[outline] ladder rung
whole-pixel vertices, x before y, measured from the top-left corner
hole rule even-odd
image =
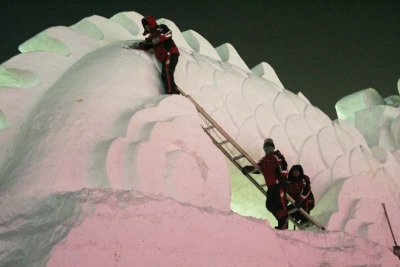
[[[241,155],[236,156],[231,158],[234,162],[235,161],[244,157],[245,156],[241,154]]]
[[[206,131],[209,131],[211,129],[215,128],[215,127],[211,125],[207,127],[202,128]]]
[[[313,226],[314,225],[316,224],[314,224],[310,221],[307,220],[307,221],[300,223],[299,226],[301,226],[303,228],[307,228]]]
[[[294,208],[290,210],[289,209],[288,214],[291,214],[299,210],[296,208]]]
[[[219,146],[220,144],[220,146],[230,142],[231,141],[225,140],[224,141],[217,143]]]

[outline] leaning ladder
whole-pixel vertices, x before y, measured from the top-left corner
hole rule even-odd
[[[212,141],[227,158],[240,170],[242,170],[244,158],[253,166],[257,164],[243,148],[231,137],[224,130],[190,95],[188,95],[178,88],[182,95],[189,99],[192,102],[204,123],[202,127],[205,132],[212,140]],[[288,211],[290,221],[299,229],[303,230],[313,225],[321,230],[325,230],[324,226],[323,226],[312,217],[302,208],[294,208]],[[266,191],[264,190],[265,184],[259,184],[256,179],[253,178],[251,174],[247,174],[245,175],[253,185],[257,187],[260,192],[266,196]],[[290,215],[297,211],[298,211],[309,221],[302,224],[297,223]],[[294,199],[288,194],[286,194],[286,199],[293,204],[295,203]]]

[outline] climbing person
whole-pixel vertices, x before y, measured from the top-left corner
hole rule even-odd
[[[315,201],[314,196],[311,190],[310,179],[307,175],[304,174],[303,167],[300,165],[293,165],[289,171],[288,180],[288,193],[295,201],[295,205],[291,204],[287,207],[288,211],[294,208],[302,208],[308,213],[313,209],[315,205]],[[295,221],[301,224],[307,222],[307,220],[304,215],[303,215],[298,211],[291,214],[291,216]]]
[[[164,24],[158,25],[154,17],[150,16],[146,16],[141,21],[144,29],[143,36],[149,35],[143,41],[127,47],[129,48],[145,50],[153,49],[156,57],[162,64],[161,78],[164,85],[165,93],[168,94],[180,94],[175,83],[174,76],[175,69],[177,64],[180,53],[175,43],[172,38],[172,33],[170,29]]]
[[[271,212],[278,221],[278,226],[274,228],[283,230],[288,228],[288,215],[286,207],[287,204],[285,195],[287,186],[287,177],[285,173],[287,174],[287,164],[285,158],[279,151],[280,150],[275,151],[275,146],[271,138],[267,138],[264,142],[263,149],[265,153],[264,157],[260,159],[256,166],[244,166],[242,169],[242,173],[246,175],[248,173],[262,173],[263,175],[268,189],[267,192],[266,206],[267,210]]]

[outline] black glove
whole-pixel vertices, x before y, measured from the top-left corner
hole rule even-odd
[[[244,166],[241,171],[242,171],[242,174],[245,175],[246,175],[251,172],[255,169],[253,166],[249,165],[248,166]]]
[[[300,198],[296,199],[295,200],[294,206],[299,209],[301,208],[301,202]]]
[[[139,44],[141,43],[134,43],[131,45],[124,46],[125,49],[138,49],[139,48]]]

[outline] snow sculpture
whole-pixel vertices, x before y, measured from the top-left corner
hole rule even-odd
[[[162,90],[159,78],[160,66],[151,53],[122,49],[127,44],[141,39],[141,15],[134,12],[121,12],[109,19],[97,15],[85,18],[71,27],[51,27],[20,45],[20,54],[3,63],[0,68],[0,200],[8,205],[0,206],[0,240],[4,253],[0,254],[0,265],[30,265],[37,266],[119,264],[155,265],[159,264],[248,265],[270,264],[274,266],[313,265],[379,264],[392,267],[397,261],[390,251],[391,242],[378,202],[386,202],[393,221],[399,221],[399,152],[388,153],[377,148],[370,149],[361,134],[349,123],[343,120],[331,121],[301,93],[295,94],[285,89],[271,66],[262,63],[250,70],[232,45],[225,44],[215,49],[199,34],[191,30],[182,33],[172,21],[159,19],[171,28],[182,54],[176,71],[177,84],[203,106],[209,114],[256,159],[262,157],[261,145],[265,137],[272,137],[290,164],[301,163],[310,177],[318,203],[314,215],[333,232],[277,232],[263,221],[241,215],[269,219],[264,206],[265,199],[237,170],[228,164],[200,128],[200,121],[192,105],[183,96],[160,96]],[[352,113],[385,102],[369,90],[371,96]],[[391,135],[398,133],[398,119],[392,118]],[[304,257],[299,257],[300,240],[308,240],[307,244],[301,243]],[[396,147],[399,142],[397,135],[391,144]],[[272,251],[271,255],[265,255],[265,249]],[[394,232],[400,232],[397,224]],[[378,155],[379,162],[371,153]]]

